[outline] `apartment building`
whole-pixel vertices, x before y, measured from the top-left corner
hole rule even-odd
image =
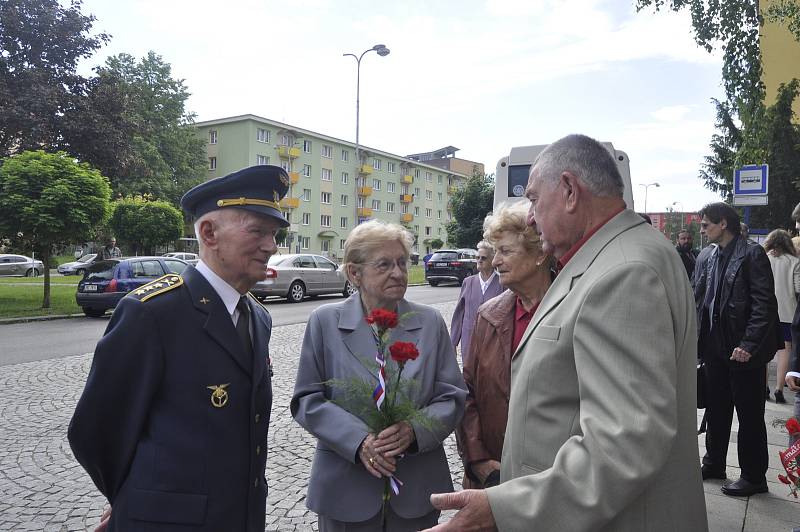
[[[763,71],[762,76],[766,91],[765,98],[765,105],[772,105],[775,101],[780,84],[789,82],[794,78],[800,79],[800,45],[786,27],[765,20],[759,35]],[[777,0],[760,0],[760,8],[764,13],[771,4],[775,4]],[[800,99],[795,99],[793,109],[797,116],[800,116]]]
[[[484,175],[484,165],[481,163],[455,157],[455,153],[460,150],[452,146],[448,146],[434,151],[407,155],[406,158],[434,166],[453,172],[470,176],[475,174],[480,175]]]
[[[466,175],[365,146],[359,147],[360,161],[356,157],[356,147],[354,143],[253,115],[244,115],[195,123],[197,134],[207,142],[208,179],[225,175],[245,167],[260,164],[270,164],[283,167],[289,174],[291,186],[281,204],[286,217],[291,223],[286,238],[278,243],[282,252],[300,252],[317,253],[341,260],[347,235],[356,225],[370,219],[379,219],[402,224],[416,237],[413,251],[423,254],[431,251],[430,242],[436,239],[447,242],[446,223],[452,218],[448,207],[451,195],[466,179]]]

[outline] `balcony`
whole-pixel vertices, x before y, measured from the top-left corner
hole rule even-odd
[[[403,203],[411,203],[413,200],[413,195],[409,194],[401,194],[400,197],[400,201]]]
[[[292,184],[297,184],[299,181],[299,176],[300,176],[299,172],[288,172],[289,177],[291,185]]]
[[[358,187],[357,192],[359,196],[367,197],[372,195],[373,191],[373,188],[369,186],[361,186],[363,187]]]
[[[372,165],[364,164],[359,167],[359,173],[362,175],[370,175],[373,173],[373,169]]]
[[[373,212],[372,208],[358,208],[357,211],[357,215],[360,217],[370,217],[372,216]]]
[[[284,198],[280,201],[280,205],[282,209],[294,209],[299,207],[300,203],[300,198],[295,198],[288,197]]]
[[[453,194],[460,188],[455,185],[450,185],[448,188],[448,192],[449,194]]]
[[[413,182],[413,176],[409,175],[403,175],[402,178],[401,182],[405,184],[412,184]]]
[[[296,147],[291,147],[287,145],[280,145],[278,148],[279,157],[283,158],[287,158],[294,159],[300,156],[300,149]]]
[[[404,223],[409,223],[413,221],[413,214],[409,213],[405,213],[401,214],[401,222]]]

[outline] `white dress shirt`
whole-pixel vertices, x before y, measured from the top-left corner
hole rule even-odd
[[[496,274],[496,272],[492,270],[492,273],[486,281],[484,281],[481,274],[479,273],[478,275],[481,286],[482,294],[486,294],[485,293],[492,280]]]
[[[238,321],[239,313],[238,309],[236,308],[241,296],[239,292],[214,272],[201,260],[200,260],[195,267],[202,276],[206,279],[222,300],[235,326]]]

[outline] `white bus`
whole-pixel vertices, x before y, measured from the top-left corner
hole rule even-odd
[[[524,146],[512,148],[509,155],[500,159],[497,164],[495,176],[494,208],[504,202],[513,202],[525,200],[524,193],[528,180],[530,169],[536,158],[547,145],[538,145],[534,146]],[[624,199],[628,209],[633,209],[633,199],[630,175],[629,159],[626,153],[615,149],[611,143],[605,141],[603,144],[615,160],[624,182]]]

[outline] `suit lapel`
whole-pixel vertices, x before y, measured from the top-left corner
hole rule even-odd
[[[342,306],[339,318],[338,328],[342,331],[342,339],[350,354],[355,358],[357,363],[377,379],[377,369],[373,363],[377,348],[375,337],[370,326],[366,323],[359,295],[356,293],[349,297]]]
[[[250,307],[253,320],[253,348],[254,352],[253,371],[253,381],[257,382],[261,380],[268,363],[268,350],[269,336],[268,338],[269,325],[267,319],[267,311],[258,302],[249,300],[255,297],[249,293],[248,303]]]
[[[241,345],[236,330],[224,304],[217,293],[200,273],[192,267],[188,267],[182,275],[195,308],[205,316],[204,330],[220,345],[248,375],[252,375],[252,364]]]

